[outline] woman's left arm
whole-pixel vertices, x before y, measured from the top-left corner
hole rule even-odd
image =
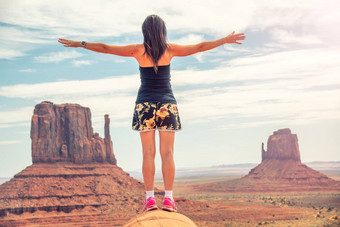
[[[101,53],[112,54],[120,56],[129,57],[133,57],[135,54],[137,50],[137,44],[134,44],[123,46],[108,45],[103,43],[92,43],[86,42],[86,45],[84,46],[81,45],[81,41],[75,41],[71,40],[63,39],[60,38],[58,41],[59,43],[64,44],[65,47],[82,47],[89,50]]]

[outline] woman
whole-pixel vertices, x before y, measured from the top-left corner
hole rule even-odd
[[[142,30],[144,38],[144,43],[121,46],[109,45],[101,43],[90,43],[82,41],[75,41],[64,39],[58,39],[66,47],[82,47],[89,50],[97,52],[117,55],[127,57],[133,57],[137,60],[139,64],[141,83],[135,104],[134,114],[132,124],[132,129],[140,132],[141,141],[143,150],[143,165],[142,169],[146,193],[146,198],[143,202],[143,212],[149,211],[157,208],[154,196],[154,182],[155,166],[154,161],[156,149],[155,144],[155,129],[159,130],[160,151],[162,162],[162,170],[165,189],[165,194],[162,209],[164,210],[176,212],[177,208],[174,200],[172,194],[175,172],[175,166],[173,156],[173,152],[175,132],[181,129],[181,125],[176,100],[172,92],[170,81],[170,63],[173,57],[182,57],[209,50],[227,43],[231,43],[242,44],[238,41],[245,39],[244,33],[236,34],[233,32],[228,36],[212,41],[208,41],[193,45],[180,45],[166,42],[167,32],[164,21],[158,15],[150,15],[145,20],[142,26]]]

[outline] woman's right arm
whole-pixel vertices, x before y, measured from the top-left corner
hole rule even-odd
[[[189,45],[169,44],[170,46],[172,56],[186,56],[194,54],[199,52],[203,52],[217,47],[224,44],[228,43],[232,44],[230,43],[243,44],[237,41],[244,40],[245,38],[244,33],[235,34],[234,30],[232,33],[227,36],[217,40],[201,42],[200,44]]]
[[[64,39],[59,38],[58,42],[62,44],[66,47],[82,47],[89,50],[96,52],[108,54],[112,54],[120,56],[129,57],[133,57],[138,50],[138,47],[141,45],[134,44],[122,46],[103,44],[105,43],[92,43],[86,42],[86,45],[84,46],[81,45],[81,41],[76,41]]]

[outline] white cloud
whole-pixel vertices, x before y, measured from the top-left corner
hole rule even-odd
[[[47,31],[40,31],[28,29],[20,26],[14,27],[0,26],[0,59],[12,59],[23,56],[28,55],[27,52],[31,50],[36,48],[40,44],[46,44],[55,42],[56,38],[51,39],[51,34]]]
[[[20,123],[17,122],[20,122],[20,119],[16,119],[15,122],[9,124],[3,123],[0,122],[0,128],[5,128],[18,127],[22,127],[22,126],[26,127],[28,126],[29,128],[30,124],[30,121],[26,120],[29,118],[26,118],[24,122]]]
[[[12,59],[16,57],[20,57],[25,55],[22,51],[11,49],[4,48],[0,48],[0,59],[8,59],[8,60]]]
[[[23,98],[34,99],[59,97],[83,96],[96,96],[110,94],[125,93],[138,90],[138,75],[130,75],[128,76],[120,76],[102,79],[95,80],[73,81],[66,81],[52,82],[33,84],[20,84],[0,87],[0,95],[11,98]]]
[[[4,41],[9,40],[12,42],[19,42],[27,44],[27,43],[36,44],[43,44],[50,43],[52,42],[50,35],[45,31],[31,30],[26,28],[20,27],[8,27],[0,26],[0,40]]]
[[[195,53],[194,58],[198,59],[196,60],[201,63],[205,61],[203,60],[206,58],[204,58],[206,54],[203,52],[201,52],[196,54]]]
[[[122,58],[113,58],[113,61],[116,63],[124,63],[128,61]]]
[[[310,35],[293,34],[295,33],[282,29],[275,28],[270,31],[270,32],[275,40],[279,41],[281,43],[287,44],[285,43],[294,44],[300,44],[304,45],[317,44],[323,44],[323,41],[321,40],[316,36],[317,34]]]
[[[340,90],[322,91],[306,91],[292,88],[294,84],[304,83],[302,80],[297,82],[284,83],[277,81],[266,82],[264,86],[258,84],[254,85],[235,86],[223,89],[221,88],[213,90],[208,89],[204,90],[195,90],[177,93],[177,97],[182,98],[180,109],[183,119],[187,119],[187,122],[194,123],[205,121],[208,122],[219,119],[239,119],[240,123],[238,125],[250,126],[249,120],[253,121],[253,126],[267,124],[287,122],[291,124],[304,124],[326,119],[338,119],[340,115],[340,108],[339,104]],[[273,119],[271,122],[266,119]],[[230,126],[237,126],[233,124]]]
[[[170,41],[170,43],[177,43],[183,45],[185,45],[196,44],[204,41],[203,35],[193,34],[189,34],[185,36],[180,38],[173,41]]]
[[[42,56],[34,57],[34,60],[43,63],[47,63],[54,62],[59,63],[57,62],[63,61],[67,59],[77,58],[82,56],[85,54],[80,53],[75,50],[69,50],[71,51],[56,52],[50,53],[46,55]]]
[[[239,118],[244,120],[237,124],[231,123],[221,128],[240,127],[253,127],[261,125],[280,124],[284,123],[295,124],[304,124],[326,119],[340,118],[340,80],[338,76],[340,69],[340,53],[338,49],[321,49],[317,48],[312,50],[289,51],[257,56],[256,55],[234,59],[225,63],[226,66],[217,69],[205,71],[188,71],[178,72],[172,81],[175,86],[210,84],[209,88],[203,89],[193,89],[175,93],[182,102],[182,115],[193,123],[223,118]],[[326,89],[333,86],[338,85],[338,89]],[[261,119],[250,123],[248,119]],[[322,85],[325,89],[315,89]]]
[[[234,58],[228,61],[223,61],[218,68],[207,71],[205,70],[190,70],[173,72],[177,75],[171,80],[174,86],[196,85],[203,84],[215,84],[231,82],[245,82],[249,83],[255,80],[275,80],[300,79],[308,76],[308,80],[300,85],[305,85],[310,81],[316,85],[329,84],[339,81],[336,71],[340,63],[340,49],[322,48],[309,49],[290,51],[286,51],[264,54],[259,53],[242,57]]]
[[[93,61],[87,60],[73,60],[72,63],[75,67],[78,67],[82,65],[92,65]]]
[[[22,72],[27,72],[31,73],[32,72],[36,72],[36,69],[29,68],[27,69],[22,69],[17,71]]]
[[[336,6],[339,6],[339,2],[335,0],[320,4],[320,1],[311,1],[307,4],[303,1],[265,1],[257,1],[245,0],[241,2],[229,1],[184,1],[176,0],[168,2],[162,1],[154,2],[150,5],[142,1],[131,1],[127,2],[123,0],[114,1],[103,1],[99,4],[89,0],[80,2],[83,7],[79,8],[80,1],[59,0],[58,2],[52,3],[44,1],[8,1],[0,10],[0,20],[6,23],[45,31],[49,34],[48,38],[61,36],[90,38],[91,37],[108,37],[119,36],[129,33],[141,32],[141,24],[147,15],[157,12],[167,23],[169,30],[183,33],[198,32],[215,35],[226,35],[233,30],[239,31],[250,30],[255,31],[269,29],[275,27],[287,27],[291,26],[302,27],[307,30],[314,29],[315,34],[319,34],[320,29],[324,29],[325,25],[331,26],[339,18]],[[17,38],[34,37],[33,35],[21,34]],[[37,40],[45,41],[44,36],[35,36]]]
[[[9,126],[11,122],[12,123],[23,122],[29,122],[33,113],[33,107],[23,107],[16,110],[4,111],[0,111],[0,128]],[[15,125],[10,125],[12,126],[14,126]]]
[[[239,46],[235,46],[237,47],[229,45],[224,45],[224,48],[226,52],[226,54],[231,54],[228,52],[237,53],[250,53],[253,51],[247,48],[243,48]]]
[[[0,141],[0,145],[4,145],[15,144],[22,143],[22,141],[18,140],[9,140],[5,141]]]

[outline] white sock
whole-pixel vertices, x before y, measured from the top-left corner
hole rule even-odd
[[[173,192],[174,191],[165,190],[165,197],[167,197],[173,199],[173,194],[172,196]]]
[[[151,198],[149,197],[154,197],[154,190],[150,190],[152,191],[146,191],[146,199]]]

